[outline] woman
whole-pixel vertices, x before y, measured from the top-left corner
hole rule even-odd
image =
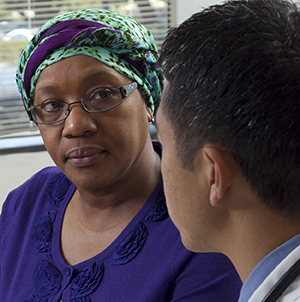
[[[113,12],[89,9],[64,14],[54,18],[45,24],[23,51],[17,73],[17,83],[29,116],[38,126],[48,151],[57,166],[44,169],[14,191],[10,193],[3,207],[0,223],[0,301],[70,301],[75,302],[98,301],[237,301],[240,281],[228,259],[219,254],[192,254],[182,247],[179,235],[168,216],[165,203],[160,172],[160,145],[151,142],[148,127],[160,97],[162,86],[162,76],[160,68],[156,66],[157,50],[151,34],[140,24],[129,18]]]

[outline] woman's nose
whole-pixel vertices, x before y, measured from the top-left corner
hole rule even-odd
[[[64,122],[64,126],[63,130],[62,135],[66,137],[76,137],[96,132],[97,130],[97,126],[93,118],[92,114],[85,111],[80,102],[74,102],[69,108],[69,112],[68,116]]]

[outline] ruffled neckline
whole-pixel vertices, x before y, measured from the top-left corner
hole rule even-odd
[[[73,266],[69,266],[65,261],[62,255],[60,246],[61,238],[61,229],[64,215],[71,198],[75,191],[77,187],[73,184],[71,184],[60,207],[59,207],[57,215],[56,220],[53,226],[53,236],[52,243],[53,247],[52,256],[55,263],[59,266],[61,270],[64,270],[71,267],[72,268],[80,271],[95,262],[103,261],[107,259],[111,255],[112,255],[129,234],[134,231],[134,229],[138,227],[138,222],[142,220],[146,217],[149,212],[153,207],[157,201],[158,196],[161,196],[161,192],[163,191],[163,184],[161,179],[155,189],[140,210],[119,235],[107,248],[100,253],[91,258],[84,261]],[[160,216],[161,211],[158,211]],[[153,211],[157,211],[154,208]],[[163,203],[164,205],[164,198]]]
[[[72,266],[68,265],[65,261],[62,255],[60,245],[62,224],[66,209],[76,189],[75,185],[70,182],[65,175],[59,173],[50,184],[48,194],[48,199],[55,209],[47,212],[38,219],[31,233],[31,243],[39,253],[43,253],[45,256],[37,265],[34,271],[34,286],[37,294],[33,295],[32,299],[25,302],[33,302],[48,301],[49,297],[53,296],[58,293],[61,289],[70,286],[72,302],[90,301],[88,296],[95,291],[100,284],[103,277],[105,262],[115,266],[127,264],[135,258],[143,248],[148,236],[148,232],[146,224],[166,219],[168,215],[163,192],[163,187],[162,178],[146,202],[136,215],[115,240],[103,251],[97,255],[87,260]],[[63,278],[63,274],[69,278]]]

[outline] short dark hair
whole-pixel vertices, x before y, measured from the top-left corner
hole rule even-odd
[[[225,2],[221,5],[215,5],[195,14],[176,28],[170,30],[162,46],[160,62],[163,66],[165,75],[170,84],[165,96],[162,107],[163,111],[173,128],[180,158],[184,167],[190,168],[196,151],[209,143],[216,144],[229,152],[240,166],[244,176],[258,196],[267,206],[290,216],[300,213],[300,15],[298,6],[293,2],[277,0],[242,0]]]

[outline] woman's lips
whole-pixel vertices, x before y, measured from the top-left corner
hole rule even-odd
[[[92,164],[98,160],[105,152],[104,150],[96,148],[81,148],[79,149],[74,149],[68,152],[66,156],[71,165],[78,167],[83,167],[88,166]]]

